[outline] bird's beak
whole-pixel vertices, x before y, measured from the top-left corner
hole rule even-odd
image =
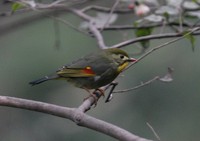
[[[126,61],[131,62],[136,62],[138,60],[134,58],[130,58]]]

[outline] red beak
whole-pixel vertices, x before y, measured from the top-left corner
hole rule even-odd
[[[129,58],[129,60],[127,61],[132,62],[137,62],[137,59],[133,58]]]

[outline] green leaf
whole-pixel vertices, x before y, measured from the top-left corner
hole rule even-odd
[[[19,9],[23,7],[24,6],[18,3],[13,3],[12,6],[12,11],[13,13],[17,11]]]
[[[187,15],[186,16],[200,19],[200,12],[198,11],[190,11],[192,12],[187,12]]]
[[[185,36],[186,40],[187,39],[190,41],[192,49],[193,52],[195,48],[195,41],[196,41],[194,36],[192,34],[187,34],[188,33],[187,31],[186,33],[183,33],[188,35]]]
[[[163,16],[166,18],[166,21],[169,21],[170,16],[169,15],[166,11],[164,14],[163,12]]]
[[[151,34],[153,30],[153,28],[140,28],[136,30],[135,33],[136,37],[139,37],[151,35]],[[150,44],[149,40],[144,40],[140,42],[140,43],[144,49],[147,49],[150,45]]]
[[[141,28],[137,29],[135,33],[137,37],[146,36],[151,34],[153,29],[154,28]]]
[[[197,3],[199,1],[195,0],[193,0],[191,1]]]

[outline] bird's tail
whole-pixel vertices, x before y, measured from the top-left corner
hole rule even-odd
[[[33,86],[44,82],[50,80],[52,80],[58,78],[58,76],[56,75],[52,75],[54,76],[46,76],[42,78],[29,82],[29,84]]]

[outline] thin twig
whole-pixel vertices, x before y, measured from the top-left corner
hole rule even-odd
[[[129,65],[126,69],[130,68],[131,66],[137,63],[141,60],[143,59],[150,54],[155,51],[161,48],[166,47],[166,46],[175,42],[182,39],[191,34],[195,32],[196,31],[200,30],[200,27],[195,27],[197,28],[194,28],[189,32],[185,34],[181,34],[181,37],[177,38],[174,39],[168,42],[163,43],[163,44],[153,48],[143,55],[137,59],[137,61]]]
[[[46,16],[58,21],[68,26],[77,31],[81,33],[84,33],[85,35],[89,35],[89,33],[82,30],[76,27],[71,23],[61,18],[53,16],[47,14]],[[33,11],[39,12],[43,13],[42,12],[40,9],[32,8]]]
[[[104,12],[110,12],[111,10],[111,8],[103,7],[101,6],[92,5],[88,6],[82,9],[82,10],[80,11],[85,12],[89,10],[94,10]],[[114,9],[113,13],[114,12],[115,13],[122,14],[126,14],[131,12],[133,11],[127,8],[125,9]]]
[[[109,15],[105,23],[101,28],[100,31],[103,31],[104,29],[108,24],[114,11],[121,0],[116,0],[110,11]]]
[[[62,23],[70,27],[76,31],[77,31],[84,34],[88,36],[89,34],[90,33],[86,32],[85,31],[78,28],[68,21],[58,17],[47,15],[45,16],[47,16]]]
[[[55,35],[54,39],[55,37],[54,41],[54,45],[56,49],[59,49],[61,44],[60,33],[60,29],[58,21],[55,19],[53,21],[54,35]],[[55,11],[54,15],[55,17],[58,16],[57,12]]]
[[[146,40],[153,40],[157,39],[170,38],[177,37],[181,37],[183,36],[185,32],[181,33],[168,33],[162,34],[152,35],[144,36],[132,39],[127,40],[123,42],[121,42],[115,45],[111,46],[111,48],[121,48],[128,45],[138,42]],[[190,34],[192,33],[192,35],[200,35],[200,32],[194,33],[192,31]],[[175,40],[176,41],[171,41],[173,42],[177,41]],[[197,31],[196,29],[195,31]],[[178,40],[180,40],[179,38]],[[171,44],[170,42],[169,44]],[[167,43],[168,45],[168,42]]]
[[[122,93],[130,91],[135,90],[150,84],[155,81],[159,79],[161,77],[157,76],[152,79],[148,81],[144,82],[143,82],[139,85],[136,86],[132,88],[121,90],[114,91],[113,93]]]
[[[154,135],[158,140],[159,141],[161,141],[161,139],[152,126],[147,122],[146,123],[147,125],[153,133]]]
[[[146,25],[139,26],[127,25],[111,25],[104,27],[104,31],[109,30],[127,30],[134,29],[149,28],[158,27],[163,26],[163,22],[161,23],[154,23]],[[165,26],[173,26],[171,25],[175,26],[179,26],[180,24],[176,22],[168,22],[170,23],[165,23]],[[194,24],[184,22],[183,24],[182,22],[182,26],[185,27],[192,27],[193,25]]]

